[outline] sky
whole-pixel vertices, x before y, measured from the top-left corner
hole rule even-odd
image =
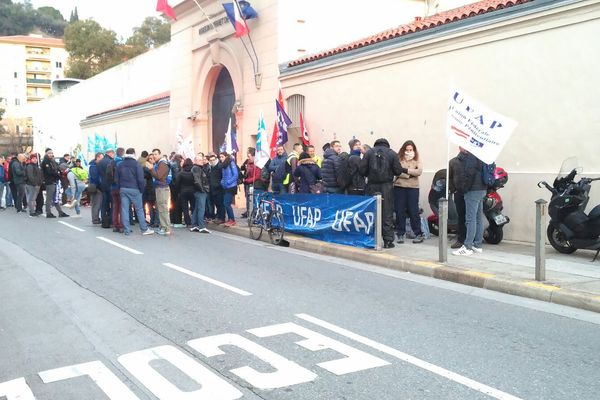
[[[117,34],[117,37],[125,39],[131,36],[133,27],[140,26],[145,18],[149,16],[160,16],[155,10],[157,0],[47,0],[31,0],[32,5],[36,8],[44,6],[50,6],[58,9],[68,21],[72,10],[77,6],[79,18],[84,19],[92,18],[105,28],[113,29]],[[179,2],[171,0],[169,4],[175,4]],[[23,2],[22,0],[18,0],[17,2]]]

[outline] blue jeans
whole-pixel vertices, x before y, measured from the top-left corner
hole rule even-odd
[[[11,190],[10,191],[9,183],[4,183],[5,187],[6,197],[6,207],[12,207],[14,204],[14,202]]]
[[[486,194],[486,190],[474,190],[476,191],[471,191],[464,194],[464,199],[466,211],[465,220],[467,230],[464,244],[469,250],[473,247],[481,248],[483,237],[483,201]]]
[[[78,182],[76,185],[74,197],[76,214],[79,215],[80,213],[80,202],[82,194],[86,187],[84,182]]]
[[[224,191],[223,201],[223,205],[225,209],[227,216],[228,220],[236,221],[235,220],[235,218],[232,206],[233,196],[234,198],[234,193],[228,190]]]
[[[199,192],[194,192],[195,202],[195,206],[192,215],[192,225],[197,227],[201,229],[206,228],[204,220],[205,212],[206,201],[208,196],[207,193]]]
[[[121,218],[125,234],[126,233],[131,233],[129,212],[133,203],[139,223],[140,228],[142,232],[146,231],[148,228],[145,218],[142,202],[142,193],[138,189],[128,188],[120,188],[121,210]]]
[[[396,218],[396,230],[399,237],[406,233],[406,210],[410,218],[411,227],[414,234],[418,235],[422,234],[421,227],[421,222],[419,214],[419,188],[411,188],[397,187],[394,187],[394,194]]]

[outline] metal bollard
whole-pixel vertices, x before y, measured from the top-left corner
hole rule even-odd
[[[378,195],[374,196],[376,201],[376,221],[375,242],[376,242],[375,246],[375,250],[381,251],[383,247],[382,224],[382,197],[379,193]]]
[[[535,281],[546,281],[545,255],[545,237],[544,233],[546,225],[547,205],[547,201],[540,199],[535,201],[536,207],[536,222],[535,245]]]
[[[448,252],[448,200],[445,198],[441,198],[438,203],[439,209],[439,216],[438,220],[439,232],[439,262],[443,263],[447,262]]]
[[[252,214],[254,209],[254,186],[252,185],[253,186],[249,186],[249,197],[248,202],[249,200],[248,209],[248,219],[250,220]]]

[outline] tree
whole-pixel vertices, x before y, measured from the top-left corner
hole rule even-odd
[[[57,37],[62,37],[64,34],[64,30],[67,24],[66,20],[65,20],[60,11],[52,7],[47,6],[45,7],[41,7],[37,9],[37,20],[36,25],[44,32],[52,36]]]
[[[103,28],[94,20],[88,19],[75,22],[67,26],[64,37],[65,47],[69,54],[68,67],[66,74],[67,77],[83,79],[89,78],[105,70],[114,66],[123,61],[123,54],[114,31]]]
[[[13,3],[9,0],[2,0],[0,3],[0,36],[26,35],[33,30],[36,25],[36,14],[29,0],[24,3]]]
[[[73,23],[79,21],[78,12],[77,7],[75,7],[73,11],[72,11],[70,16],[69,23]]]
[[[151,17],[147,17],[140,26],[133,29],[133,34],[126,42],[126,46],[129,46],[125,53],[130,57],[132,57],[140,54],[151,48],[154,48],[170,41],[170,24],[162,18]]]

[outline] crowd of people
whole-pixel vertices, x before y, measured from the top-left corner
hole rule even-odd
[[[0,206],[6,192],[6,207],[14,206],[18,213],[28,211],[31,218],[41,215],[44,202],[46,218],[56,218],[51,209],[56,208],[59,218],[70,217],[61,207],[74,208],[79,217],[82,196],[85,192],[91,204],[91,218],[93,224],[127,235],[132,233],[132,226],[137,223],[143,235],[170,235],[172,227],[187,227],[191,232],[208,233],[207,222],[230,227],[237,225],[232,205],[240,185],[244,187],[246,206],[242,218],[248,218],[250,188],[271,191],[276,194],[298,193],[311,194],[382,195],[382,234],[385,248],[394,248],[394,241],[404,244],[408,217],[413,235],[413,243],[421,243],[424,239],[419,212],[419,178],[423,170],[416,144],[408,139],[396,153],[385,139],[378,139],[371,148],[357,139],[351,139],[347,153],[336,139],[323,147],[323,158],[316,154],[315,147],[295,143],[288,155],[283,145],[277,146],[275,156],[261,166],[257,165],[255,148],[248,148],[245,159],[238,167],[234,153],[198,153],[193,160],[174,153],[163,155],[160,150],[142,151],[138,158],[135,149],[118,148],[96,153],[86,172],[78,158],[73,163],[67,153],[56,162],[52,149],[47,149],[42,160],[37,154],[13,154],[6,160],[0,157]],[[450,187],[464,206],[463,218],[465,222],[454,247],[458,256],[480,252],[483,235],[482,203],[486,188],[476,171],[481,170],[481,162],[468,152],[462,151],[450,164],[451,178]]]

